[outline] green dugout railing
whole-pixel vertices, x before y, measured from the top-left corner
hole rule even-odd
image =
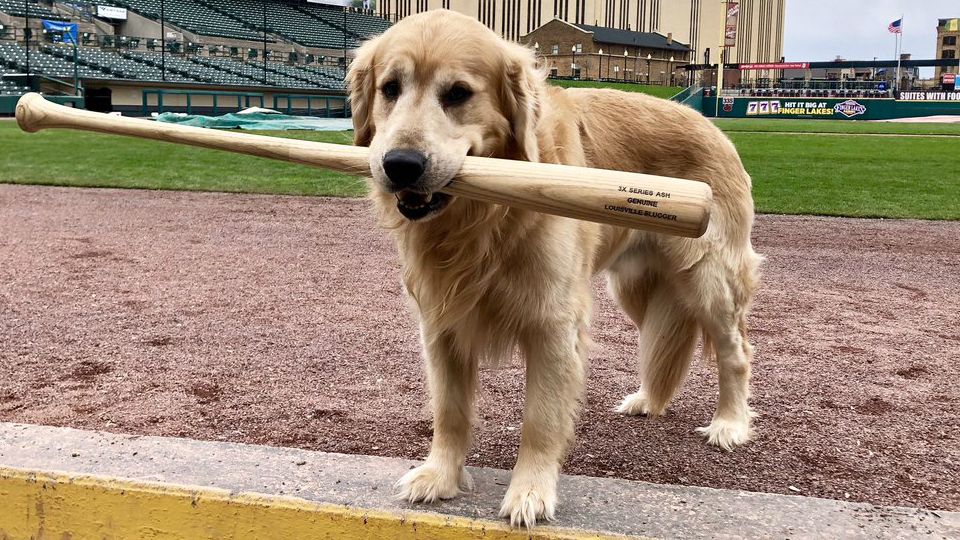
[[[345,118],[349,117],[349,110],[346,97],[341,95],[321,95],[299,94],[277,94],[273,96],[273,109],[290,115],[294,109],[306,109],[306,116],[311,116],[313,112],[323,111],[326,118],[330,118],[335,111],[340,113],[336,116]],[[340,109],[331,109],[331,99],[334,103],[340,102]],[[293,105],[295,101],[306,101],[306,107]],[[318,103],[322,102],[322,106],[315,106],[314,103]]]
[[[164,113],[164,96],[173,95],[181,95],[186,96],[186,114],[192,114],[192,98],[198,96],[212,96],[212,114],[217,115],[220,99],[236,99],[236,109],[250,108],[252,100],[259,100],[253,106],[265,107],[264,94],[260,93],[216,91],[170,90],[163,90],[151,89],[142,91],[142,116],[149,116],[149,96],[156,96],[156,107],[158,113]]]

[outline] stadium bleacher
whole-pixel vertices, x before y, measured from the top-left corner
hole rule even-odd
[[[345,18],[346,22],[345,29],[356,37],[362,39],[382,33],[389,28],[390,23],[377,17],[355,12],[313,4],[301,2],[296,2],[298,10],[337,27],[343,27]]]
[[[164,60],[166,71],[166,81],[182,83],[200,83],[220,85],[264,86],[263,62],[245,62],[229,58],[199,56],[177,56],[168,54]],[[83,79],[116,79],[158,81],[162,79],[161,53],[152,51],[127,51],[119,52],[81,47],[77,50],[79,76]],[[299,89],[314,89],[345,90],[342,70],[315,66],[295,66],[267,61],[266,86]],[[31,72],[59,79],[74,79],[73,46],[52,44],[31,52],[30,65]],[[0,42],[0,65],[9,73],[23,73],[26,69],[26,51],[20,44]],[[8,94],[15,93],[17,85],[4,83],[4,91]]]
[[[161,54],[155,40],[131,36],[106,34],[89,37],[84,33],[83,47],[78,47],[75,67],[73,46],[46,42],[30,49],[30,73],[71,82],[76,72],[80,79],[160,81],[212,85],[344,91],[344,67],[323,63],[340,61],[340,55],[322,52],[291,54],[290,63],[281,63],[275,54],[265,63],[252,51],[261,52],[257,46],[226,42],[218,46],[215,39],[203,41],[204,46],[194,46],[168,53],[164,58],[165,78],[161,69]],[[267,41],[284,40],[308,47],[327,49],[356,48],[362,40],[386,30],[390,23],[367,13],[308,3],[304,0],[273,0],[267,3]],[[263,39],[263,3],[259,0],[164,0],[164,15],[171,26],[212,38],[236,39],[260,43]],[[0,40],[0,95],[17,95],[27,91],[23,80],[14,81],[4,75],[26,73],[26,51],[20,42]],[[121,6],[150,19],[160,19],[160,0],[111,0],[110,4]],[[30,1],[29,16],[41,19],[71,20],[71,16],[59,16],[48,1],[44,5]],[[24,3],[20,0],[0,0],[0,11],[15,16],[24,16]],[[73,18],[86,13],[80,3],[74,6]],[[231,57],[221,56],[228,46],[231,50]],[[44,33],[43,42],[52,39]]]
[[[0,96],[13,95],[21,95],[29,90],[28,88],[10,80],[6,80],[4,76],[9,73],[13,73],[14,72],[3,66],[0,66]]]
[[[24,10],[24,2],[21,0],[0,0],[0,11],[16,17],[23,17],[27,14],[27,10]],[[29,16],[32,18],[55,20],[64,20],[66,19],[56,14],[51,10],[46,7],[33,3],[28,3]]]
[[[67,78],[72,79],[74,75],[74,65],[72,61],[72,47],[71,50],[71,60],[67,61],[59,57],[32,51],[30,59],[30,68],[31,72],[48,76],[54,78],[63,79]],[[25,49],[15,43],[0,43],[0,63],[13,72],[22,73],[26,71],[27,58]],[[81,77],[92,78],[103,74],[96,70],[92,70],[86,66],[81,65],[78,70]]]
[[[190,80],[209,84],[228,85],[242,85],[251,86],[261,84],[255,80],[222,70],[208,67],[183,57],[169,55],[161,62],[161,52],[136,52],[130,51],[122,53],[125,57],[153,67],[159,71],[161,65],[165,64],[168,80],[173,72]]]
[[[218,37],[259,41],[263,37],[261,33],[246,27],[237,20],[200,3],[187,0],[165,0],[164,7],[164,16],[167,21],[186,30],[199,34]],[[113,0],[118,4],[152,19],[160,19],[161,0]]]
[[[346,47],[353,48],[358,45],[357,36],[346,34],[340,28],[325,21],[311,16],[297,9],[293,5],[282,2],[271,2],[268,6],[266,25],[268,33],[274,33],[300,44],[313,47],[342,48],[346,42]],[[258,0],[202,0],[208,5],[222,13],[237,19],[250,28],[263,28],[263,3]]]

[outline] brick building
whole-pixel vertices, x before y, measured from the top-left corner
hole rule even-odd
[[[617,80],[666,85],[686,84],[686,71],[681,67],[689,63],[692,51],[689,46],[673,39],[672,35],[664,35],[653,32],[639,32],[581,24],[573,24],[555,18],[521,38],[520,42],[535,48],[552,77],[558,77],[597,80]]]
[[[706,63],[708,53],[713,64],[717,59],[717,51],[724,32],[725,4],[719,0],[376,0],[376,14],[392,21],[432,9],[450,9],[475,18],[506,39],[517,41],[555,18],[576,25],[585,25],[643,33],[658,33],[663,36],[672,35],[674,40],[685,44],[693,51],[690,57],[691,63]],[[783,55],[783,41],[785,18],[785,0],[739,0],[739,14],[735,44],[728,49],[726,61],[732,63],[766,63],[779,61]]]
[[[936,59],[956,59],[960,63],[960,18],[954,18],[950,19],[938,19],[937,36]],[[943,68],[937,67],[935,71],[935,80],[939,82],[942,78],[942,73],[950,73],[957,74],[959,70],[957,66],[950,66]]]

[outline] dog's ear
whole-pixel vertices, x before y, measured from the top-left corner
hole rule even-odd
[[[358,49],[346,76],[354,129],[354,145],[359,146],[369,146],[375,132],[371,112],[376,94],[376,84],[374,71],[376,51],[379,37],[368,41]]]
[[[533,50],[511,43],[505,43],[504,58],[503,80],[501,89],[504,111],[510,121],[511,133],[511,143],[507,150],[510,158],[535,162],[539,160],[539,151],[536,130],[539,119],[544,80],[544,75],[537,65],[537,61]]]

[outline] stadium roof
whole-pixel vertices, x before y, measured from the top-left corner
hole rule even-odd
[[[574,24],[577,28],[593,34],[594,41],[601,43],[608,43],[647,48],[671,50],[681,52],[687,52],[692,51],[688,46],[675,40],[668,41],[667,37],[657,33],[647,33],[581,24]]]

